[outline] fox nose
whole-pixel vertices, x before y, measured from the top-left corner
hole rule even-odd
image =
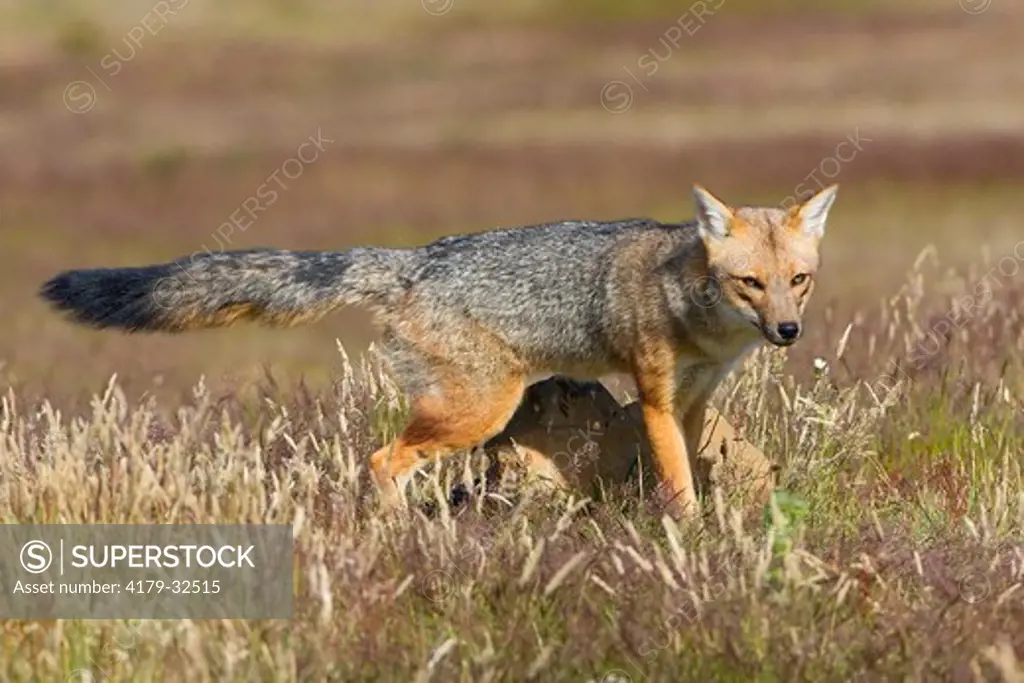
[[[792,341],[798,337],[800,330],[800,325],[796,322],[789,321],[787,322],[778,323],[777,330],[780,338],[786,341]]]

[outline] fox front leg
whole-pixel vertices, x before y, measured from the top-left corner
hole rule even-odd
[[[643,419],[661,484],[666,511],[675,521],[699,515],[699,506],[694,485],[690,454],[687,447],[688,440],[675,416],[676,398],[676,386],[673,359],[669,353],[655,355],[638,364],[635,376],[640,395]]]

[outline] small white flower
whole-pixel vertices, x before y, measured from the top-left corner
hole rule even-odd
[[[827,374],[829,370],[829,365],[827,361],[821,357],[815,357],[813,361],[813,366],[815,371],[817,375]]]

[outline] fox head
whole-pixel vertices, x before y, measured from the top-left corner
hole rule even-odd
[[[709,280],[722,313],[739,325],[749,324],[755,326],[769,342],[777,346],[787,346],[799,339],[803,332],[802,319],[805,307],[815,286],[815,278],[819,263],[819,245],[824,233],[827,215],[839,186],[833,185],[789,209],[760,207],[731,207],[700,186],[694,188],[699,233],[706,249]]]

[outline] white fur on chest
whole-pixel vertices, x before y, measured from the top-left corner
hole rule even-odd
[[[699,358],[683,357],[678,360],[675,373],[676,390],[680,404],[687,404],[697,397],[710,395],[725,377],[754,349],[761,345],[761,340],[747,343],[734,350],[728,349],[719,349],[720,353]]]

